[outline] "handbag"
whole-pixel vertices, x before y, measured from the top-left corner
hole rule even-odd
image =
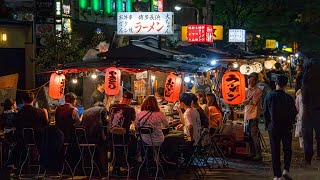
[[[149,118],[152,114],[154,112],[150,111],[146,114],[146,115],[142,117],[139,121],[143,119],[145,117],[146,117],[147,114],[149,114],[149,115],[145,120],[143,124],[138,128],[140,134],[140,132],[143,134],[148,134],[153,133],[153,128],[149,127],[144,127],[145,123],[147,122]],[[143,129],[148,129],[149,132],[145,132],[147,131]]]

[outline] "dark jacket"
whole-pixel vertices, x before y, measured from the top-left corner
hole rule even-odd
[[[105,107],[93,107],[84,111],[82,119],[81,126],[85,127],[88,141],[90,142],[88,143],[95,143],[99,144],[100,142],[105,140],[105,135],[102,127],[107,125],[107,122],[106,117],[108,112],[107,111]]]
[[[55,116],[56,126],[61,130],[64,135],[64,141],[67,142],[75,142],[75,134],[74,132],[75,128],[74,123],[75,125],[76,121],[73,117],[73,115],[74,107],[69,104],[63,104],[65,105],[58,106],[56,109]]]
[[[271,130],[292,130],[293,128],[293,124],[295,124],[295,119],[297,112],[293,98],[282,90],[272,90],[267,96],[265,100],[264,107],[264,112],[266,127],[267,127]]]
[[[22,132],[23,128],[33,128],[34,132],[35,140],[38,142],[36,142],[39,146],[40,142],[41,135],[44,129],[48,124],[48,121],[46,117],[45,113],[42,109],[36,108],[32,106],[28,105],[25,105],[17,114],[16,125],[18,136],[22,136]]]

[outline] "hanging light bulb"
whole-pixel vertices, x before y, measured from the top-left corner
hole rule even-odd
[[[77,78],[73,78],[72,81],[73,84],[77,84],[78,82]]]
[[[233,68],[237,69],[239,66],[240,65],[236,62],[233,63]]]
[[[91,76],[92,79],[96,79],[97,78],[97,74],[95,73],[94,72]]]
[[[187,83],[189,83],[191,79],[190,80],[190,76],[189,78],[188,76],[184,78],[184,81]]]

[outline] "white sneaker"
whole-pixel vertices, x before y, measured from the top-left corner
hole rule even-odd
[[[292,179],[289,175],[289,171],[285,170],[283,171],[283,175],[282,175],[285,180],[292,180]]]

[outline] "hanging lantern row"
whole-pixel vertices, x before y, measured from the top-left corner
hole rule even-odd
[[[49,88],[48,92],[49,96],[53,99],[61,99],[64,95],[65,86],[66,82],[66,78],[62,71],[58,71],[56,72],[51,74],[49,84]],[[119,93],[121,86],[121,72],[118,68],[114,67],[111,67],[107,69],[105,79],[105,93],[108,95],[116,95]],[[77,83],[77,78],[74,77],[72,80],[73,83]]]
[[[227,104],[236,105],[240,104],[244,101],[246,93],[245,92],[245,79],[244,75],[237,71],[229,71],[224,74],[222,78],[222,95],[224,100]]]
[[[260,73],[263,69],[262,64],[258,62],[254,62],[254,63],[250,65],[246,64],[241,65],[239,70],[240,70],[241,73],[247,75],[248,75],[254,72],[256,73]]]

